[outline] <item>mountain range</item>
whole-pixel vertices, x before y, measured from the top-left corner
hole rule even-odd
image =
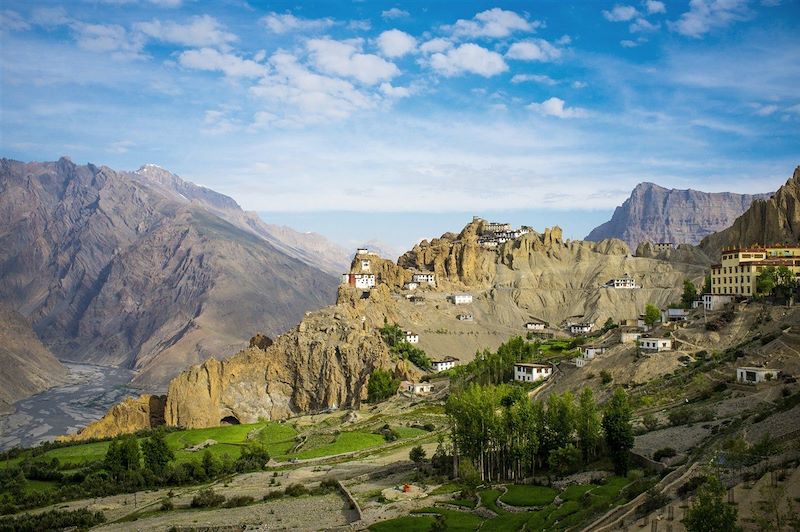
[[[159,389],[184,367],[211,357],[225,357],[246,346],[248,338],[258,331],[271,335],[280,334],[298,321],[305,312],[331,303],[339,281],[331,273],[341,271],[339,250],[318,238],[263,223],[255,214],[243,211],[231,198],[186,181],[152,164],[133,172],[118,172],[104,166],[76,165],[65,157],[56,162],[28,163],[0,159],[0,301],[29,319],[42,343],[60,359],[126,367],[137,371],[135,383],[145,388]]]
[[[652,183],[639,183],[622,205],[616,208],[611,219],[592,230],[584,239],[594,241],[614,238],[623,239],[633,251],[641,242],[666,242],[697,245],[704,237],[727,228],[756,200],[769,198],[772,194],[739,194],[727,192],[711,193],[692,190],[667,189]]]

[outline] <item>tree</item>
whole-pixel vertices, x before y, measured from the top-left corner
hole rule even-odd
[[[600,415],[593,397],[592,389],[588,388],[584,388],[580,393],[576,419],[578,440],[582,457],[584,463],[588,463],[589,459],[594,457],[601,441],[602,436],[602,432]]]
[[[645,428],[649,431],[655,430],[658,426],[658,420],[653,413],[647,413],[642,417],[642,422]]]
[[[131,471],[138,471],[141,467],[141,455],[139,445],[137,439],[132,435],[125,435],[113,440],[110,444],[104,460],[104,467],[110,472],[113,477],[118,478]]]
[[[651,304],[646,304],[645,311],[644,320],[647,325],[652,327],[656,323],[661,320],[661,312],[659,308]]]
[[[634,437],[631,419],[632,412],[626,392],[621,388],[617,388],[607,406],[602,422],[607,448],[616,474],[622,476],[627,475],[629,466],[629,450],[633,447]]]
[[[610,330],[615,328],[616,326],[615,321],[614,323],[613,318],[609,317],[605,322],[603,326],[602,331],[604,333],[609,331]]]
[[[202,461],[202,466],[207,478],[212,479],[218,475],[220,471],[220,462],[214,456],[209,449],[206,449],[203,454]]]
[[[683,285],[683,293],[681,297],[681,304],[684,309],[689,309],[692,307],[692,303],[697,299],[697,290],[694,284],[690,279],[685,279]]]
[[[167,444],[165,438],[163,431],[159,430],[154,433],[149,439],[143,441],[141,445],[145,468],[149,470],[157,476],[163,475],[170,461],[174,460],[174,454]]]
[[[683,522],[688,532],[700,532],[737,531],[742,530],[737,525],[737,508],[722,501],[725,490],[716,477],[710,477],[703,486],[698,489],[696,498],[688,510]]]
[[[552,451],[549,456],[548,463],[551,469],[562,475],[568,474],[577,470],[580,464],[581,458],[581,451],[571,444],[568,444],[563,447]]]
[[[712,284],[711,275],[710,273],[706,274],[704,281],[703,292],[703,293],[707,294],[711,293],[712,289]]]
[[[264,443],[258,440],[250,440],[247,444],[242,447],[240,457],[236,460],[235,465],[236,470],[240,472],[252,471],[257,470],[261,470],[265,468],[270,459],[270,456]],[[204,470],[207,462],[204,459]]]
[[[424,461],[426,457],[426,452],[421,445],[417,445],[412,448],[409,453],[409,459],[418,464]]]
[[[399,384],[399,380],[395,379],[389,371],[378,369],[371,374],[368,383],[368,402],[375,403],[380,402],[390,397],[396,393]]]
[[[772,294],[774,289],[778,282],[777,271],[774,266],[766,266],[756,278],[756,293],[760,295],[768,295]]]

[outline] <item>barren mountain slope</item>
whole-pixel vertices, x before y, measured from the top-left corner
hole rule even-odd
[[[21,315],[0,303],[0,377],[0,412],[6,409],[10,404],[63,382],[68,371],[39,340],[28,321]]]
[[[185,366],[211,356],[224,357],[246,346],[246,339],[258,329],[274,336],[292,326],[307,310],[321,307],[332,299],[336,283],[335,278],[276,249],[263,238],[224,219],[215,213],[236,203],[198,187],[202,201],[165,193],[165,186],[153,186],[105,167],[79,166],[64,158],[55,163],[23,163],[0,160],[0,300],[31,318],[40,337],[60,358],[129,367],[142,370],[137,381],[145,387],[160,387]]]
[[[757,199],[769,198],[769,194],[760,194],[710,193],[692,190],[667,189],[651,183],[641,183],[635,187],[630,196],[622,205],[616,208],[611,220],[592,230],[585,240],[598,241],[610,238],[618,238],[624,240],[632,250],[644,241],[698,244],[703,237],[726,228]]]

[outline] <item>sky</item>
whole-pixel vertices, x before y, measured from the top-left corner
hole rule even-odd
[[[406,2],[356,1],[289,2],[162,0],[118,0],[26,1],[4,0],[0,6],[0,156],[26,161],[54,160],[61,156],[127,171],[153,162],[189,180],[229,195],[270,222],[318,232],[348,247],[373,240],[401,250],[420,239],[459,229],[475,215],[536,227],[559,224],[570,238],[580,238],[607,219],[638,182],[649,181],[668,187],[750,193],[777,190],[800,160],[800,0],[579,1]]]

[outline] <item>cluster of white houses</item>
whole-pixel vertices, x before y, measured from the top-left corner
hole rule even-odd
[[[531,228],[523,226],[518,229],[513,229],[511,224],[502,222],[485,222],[482,224],[481,233],[477,241],[481,247],[492,249],[496,248],[501,244],[518,238],[530,232]],[[473,222],[480,219],[477,217],[473,217]]]
[[[635,279],[626,273],[621,277],[611,279],[603,286],[607,288],[624,289],[636,289],[640,287],[636,283]]]

